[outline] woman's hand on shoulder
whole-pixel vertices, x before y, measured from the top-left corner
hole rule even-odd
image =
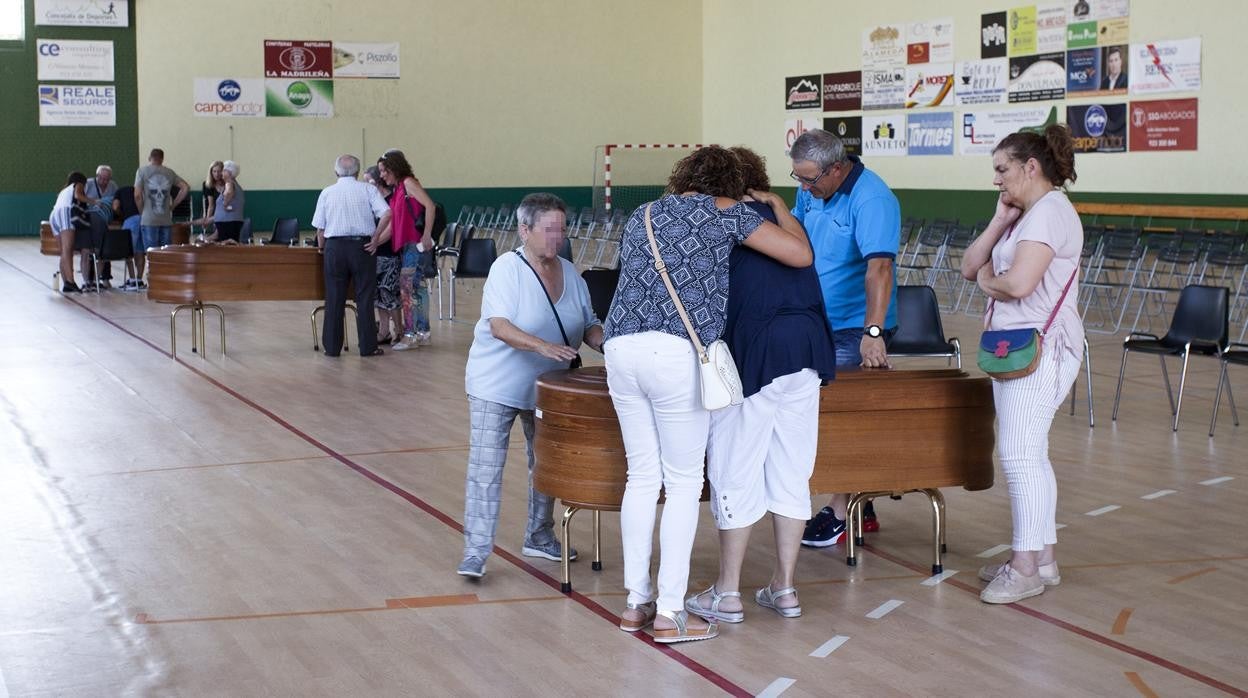
[[[778,207],[787,209],[787,205],[784,201],[782,197],[775,193],[770,191],[761,191],[752,189],[747,192],[752,199],[768,205],[774,209]]]

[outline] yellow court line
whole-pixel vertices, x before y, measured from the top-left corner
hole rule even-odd
[[[1146,698],[1159,698],[1158,694],[1153,691],[1142,679],[1137,672],[1128,671],[1123,673],[1127,679],[1136,689],[1140,694]]]
[[[1120,635],[1125,634],[1125,629],[1133,611],[1133,608],[1124,608],[1119,614],[1112,626],[1111,634]]]
[[[1167,584],[1173,585],[1178,584],[1184,581],[1216,571],[1216,567],[1202,569],[1194,572],[1179,576],[1167,581]]]

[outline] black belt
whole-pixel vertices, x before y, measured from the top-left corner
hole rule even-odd
[[[326,236],[326,240],[345,240],[364,241],[371,240],[371,235],[359,235],[357,236]]]

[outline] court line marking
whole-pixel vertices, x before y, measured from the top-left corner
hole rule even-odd
[[[1000,544],[987,549],[977,554],[977,557],[982,558],[991,558],[1003,552],[1010,550],[1012,546],[1009,544]]]
[[[873,619],[880,619],[905,603],[901,600],[891,599],[876,608],[870,612],[866,614],[866,618]]]
[[[1018,603],[1003,605],[1005,607],[1116,650],[1122,652],[1239,698],[1248,698],[1248,692],[1169,660],[1039,611]],[[865,550],[899,566],[918,571],[925,569],[924,567],[877,548],[869,544],[861,547]],[[949,585],[978,596],[981,589],[956,579],[949,582]]]
[[[213,616],[159,619],[153,618],[147,613],[136,614],[134,622],[143,625],[148,625],[245,620],[256,620],[291,617],[329,615],[394,610],[470,605],[481,603],[476,594],[463,594],[387,599],[384,606],[370,607],[312,610]],[[548,597],[554,599],[559,597]]]
[[[313,454],[303,457],[299,457],[201,464],[105,472],[94,474],[93,477],[117,475],[160,473],[187,470],[254,465],[264,465],[328,459],[333,457],[323,454]],[[463,444],[388,450],[344,454],[348,457],[359,457],[379,455],[434,453],[442,452],[463,451],[469,450],[469,445]],[[510,447],[508,451],[523,447]]]
[[[1214,478],[1202,481],[1198,484],[1209,486],[1216,485],[1236,479],[1230,476],[1223,476],[1221,477]]]
[[[947,570],[939,574],[929,577],[921,582],[921,585],[931,587],[935,586],[957,574],[958,570]]]
[[[1139,497],[1143,500],[1154,500],[1166,496],[1177,493],[1177,490],[1169,489],[1164,489]]]
[[[774,698],[780,695],[797,682],[793,678],[781,677],[776,679],[761,692],[757,694],[757,698]]]
[[[1193,578],[1207,574],[1215,571],[1219,568],[1214,567],[1210,567],[1179,576],[1167,581],[1167,584],[1172,585],[1178,584]]]
[[[1128,671],[1123,673],[1127,679],[1140,694],[1146,698],[1159,698],[1158,694],[1153,691],[1142,679],[1137,672]]]
[[[463,529],[459,522],[414,494],[344,456],[300,430],[273,412],[241,394],[210,375],[162,349],[153,342],[125,328],[77,299],[65,296],[64,299],[119,331],[171,360],[272,421],[326,454],[331,458],[406,501],[436,520],[461,533]],[[667,645],[655,642],[651,635],[640,632],[632,634],[634,638],[656,650],[707,680],[731,695],[747,698],[752,694],[715,671]],[[509,551],[496,546],[493,553],[558,591],[561,583]],[[574,590],[566,596],[617,627],[620,618],[595,602]],[[27,277],[36,285],[42,287],[47,285],[1,256],[0,261]]]
[[[1058,524],[1055,524],[1055,530],[1058,530],[1063,529],[1067,527],[1067,524],[1060,523],[1056,523]]]
[[[809,654],[810,657],[821,658],[825,658],[846,643],[851,638],[848,636],[836,635],[824,643],[819,647]]]
[[[1112,625],[1111,634],[1117,635],[1121,635],[1125,634],[1126,627],[1133,612],[1133,608],[1123,608],[1120,612]]]
[[[1121,505],[1108,505],[1085,513],[1086,516],[1099,516],[1120,509]]]

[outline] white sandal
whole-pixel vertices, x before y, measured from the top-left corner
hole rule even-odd
[[[724,598],[741,598],[740,592],[718,592],[717,588],[713,585],[706,590],[693,595],[685,600],[685,608],[687,612],[700,616],[709,621],[714,620],[729,623],[742,623],[745,617],[744,611],[722,611],[718,608]],[[700,602],[700,597],[708,592],[711,596],[711,604],[709,608],[702,606]]]
[[[789,587],[773,592],[769,585],[758,590],[755,595],[756,602],[760,606],[771,609],[784,618],[796,618],[802,616],[802,610],[800,604],[792,607],[780,607],[775,602],[778,598],[792,594],[796,597],[796,587]]]

